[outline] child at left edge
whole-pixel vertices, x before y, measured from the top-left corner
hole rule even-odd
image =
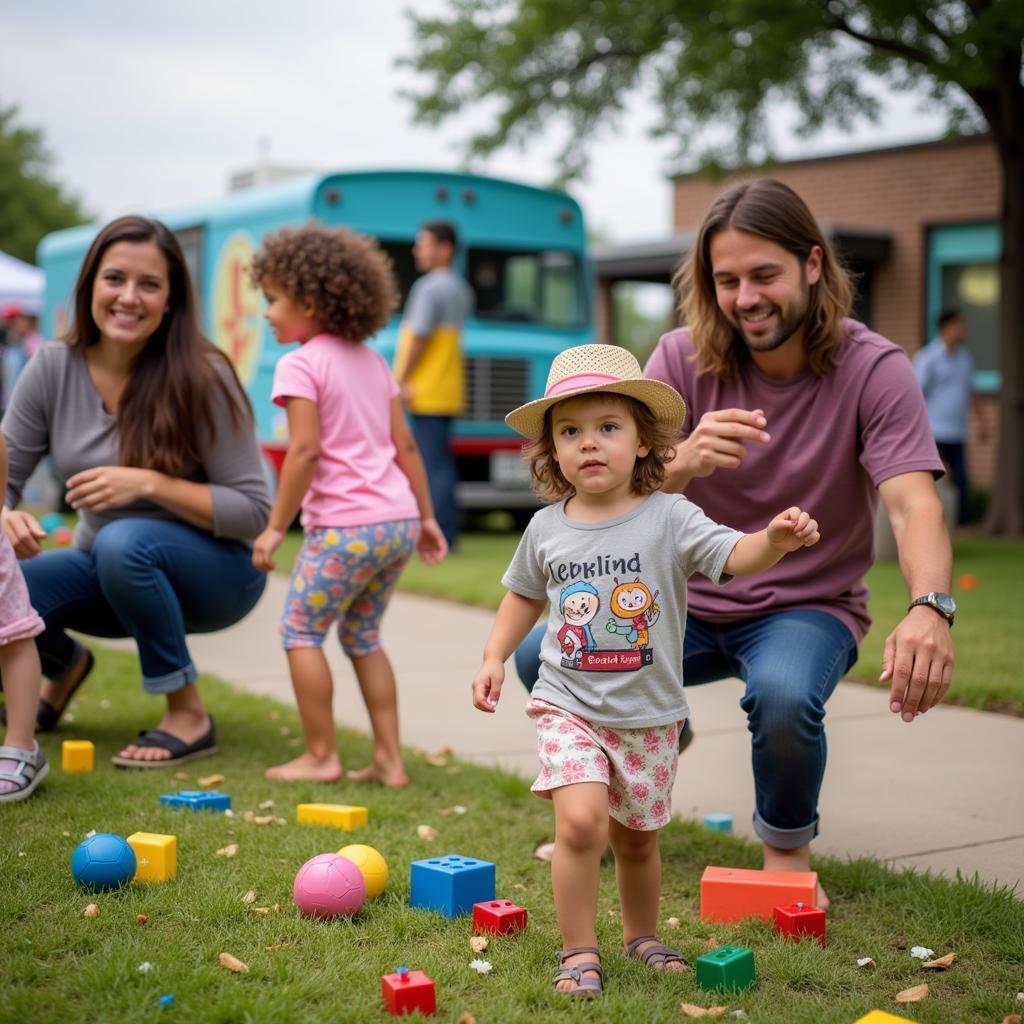
[[[539,676],[526,709],[536,723],[541,770],[531,789],[553,802],[555,820],[552,886],[563,945],[552,986],[565,995],[587,997],[604,992],[595,922],[601,857],[609,841],[615,858],[622,919],[624,954],[661,973],[683,970],[686,960],[655,937],[662,874],[657,835],[671,818],[671,794],[677,766],[677,739],[688,713],[681,671],[687,576],[697,570],[722,585],[732,576],[761,573],[787,554],[820,540],[816,521],[796,506],[781,512],[759,533],[745,534],[715,523],[683,496],[659,491],[685,415],[684,399],[667,384],[644,378],[632,354],[613,345],[585,345],[563,351],[553,361],[544,397],[510,412],[505,421],[530,442],[523,448],[538,495],[552,503],[534,515],[502,581],[507,590],[484,650],[484,661],[472,684],[474,707],[494,713],[504,681],[504,664],[549,605]]]
[[[44,622],[31,606],[27,588],[10,541],[0,527],[0,671],[6,702],[6,734],[0,750],[0,802],[17,802],[30,796],[49,772],[48,762],[34,736],[37,704],[42,682],[40,661],[34,637],[45,631]],[[8,476],[8,454],[4,438],[0,433],[0,501],[6,493]]]
[[[290,438],[268,527],[254,542],[253,564],[265,573],[275,568],[273,557],[301,506],[305,541],[296,559],[280,627],[306,740],[305,753],[264,773],[269,779],[338,781],[342,770],[334,734],[332,676],[321,647],[334,621],[344,653],[350,658],[371,720],[375,752],[370,766],[346,773],[353,781],[376,781],[394,787],[408,784],[399,743],[396,679],[379,639],[381,620],[404,566],[415,548],[426,565],[443,560],[448,547],[433,513],[425,469],[404,414],[396,384],[383,357],[363,343],[386,323],[398,300],[389,259],[372,239],[347,230],[311,225],[266,236],[250,271],[267,299],[266,317],[279,343],[299,342],[302,347],[287,353],[277,362],[271,398],[286,409]]]

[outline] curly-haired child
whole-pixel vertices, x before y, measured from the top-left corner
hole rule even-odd
[[[30,605],[27,588],[10,541],[4,531],[0,528],[0,673],[6,700],[6,734],[0,750],[0,802],[15,802],[29,797],[48,772],[47,760],[34,737],[36,709],[41,687],[41,666],[34,638],[45,630],[44,622]],[[6,494],[8,457],[5,441],[0,433],[0,495]]]
[[[266,317],[279,343],[299,342],[301,347],[282,356],[276,367],[271,399],[286,409],[290,438],[268,527],[254,542],[253,563],[264,572],[276,568],[272,557],[301,506],[305,540],[295,564],[280,627],[306,738],[305,753],[264,773],[271,779],[337,781],[342,770],[335,741],[332,710],[333,682],[321,644],[335,621],[342,647],[352,663],[370,717],[374,741],[373,761],[368,767],[347,773],[350,779],[401,787],[407,783],[399,742],[396,684],[390,663],[380,644],[380,622],[400,575],[414,548],[427,565],[443,560],[448,547],[434,516],[422,460],[405,418],[398,389],[383,358],[363,342],[384,325],[398,302],[390,262],[373,240],[346,230],[312,225],[268,235],[253,261],[252,276],[267,297]]]
[[[548,604],[550,608],[539,679],[526,710],[536,723],[541,772],[531,788],[554,803],[555,827],[552,885],[563,945],[553,983],[558,992],[586,997],[604,991],[595,924],[601,855],[609,841],[616,861],[625,955],[657,971],[676,972],[686,967],[682,956],[656,939],[661,873],[658,833],[670,819],[678,735],[688,713],[681,672],[687,577],[697,570],[718,583],[763,571],[788,553],[818,542],[817,523],[796,506],[781,513],[758,533],[745,534],[713,522],[683,496],[659,491],[686,412],[682,397],[666,383],[644,379],[634,356],[612,345],[587,345],[565,350],[552,363],[545,396],[511,412],[505,422],[532,442],[524,448],[539,495],[552,503],[533,516],[502,582],[508,589],[485,647],[483,664],[472,683],[474,706],[494,712],[504,680],[504,664]]]

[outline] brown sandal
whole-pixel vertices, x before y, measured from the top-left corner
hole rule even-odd
[[[671,963],[681,963],[684,970],[689,969],[689,965],[687,961],[679,952],[659,943],[654,935],[640,936],[629,944],[624,951],[623,956],[627,959],[633,959],[641,961],[644,965],[654,970],[663,971]],[[654,944],[641,952],[639,947],[649,942]]]
[[[603,968],[598,960],[589,960],[566,966],[565,960],[574,955],[588,953],[599,957],[599,950],[595,947],[580,947],[572,949],[559,951],[556,955],[559,961],[559,967],[552,979],[552,986],[558,994],[591,998],[603,995]],[[571,980],[576,984],[577,988],[569,990],[558,989],[556,985],[565,980]],[[596,972],[598,977],[584,977],[584,972]]]

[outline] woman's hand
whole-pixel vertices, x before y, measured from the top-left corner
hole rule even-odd
[[[421,521],[421,530],[417,545],[417,550],[421,561],[425,564],[431,565],[442,561],[448,552],[448,544],[435,518],[429,518]]]
[[[25,559],[34,557],[42,553],[39,541],[47,537],[47,531],[43,529],[38,520],[28,512],[17,510],[12,511],[5,509],[0,514],[0,523],[18,558]]]
[[[117,466],[100,466],[74,474],[67,482],[67,502],[75,510],[85,510],[100,512],[130,504],[143,499],[150,499],[154,493],[157,474],[154,470]]]
[[[253,546],[252,561],[255,568],[265,573],[276,569],[276,564],[273,559],[274,552],[279,548],[285,537],[285,532],[268,526],[256,539]]]

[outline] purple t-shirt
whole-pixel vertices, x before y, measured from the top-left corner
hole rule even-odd
[[[697,374],[691,333],[685,327],[663,335],[645,370],[646,376],[667,382],[681,392],[688,406],[683,431],[687,436],[706,412],[732,408],[765,410],[770,443],[747,442],[747,456],[737,470],[720,469],[687,485],[685,494],[714,520],[746,532],[756,532],[787,507],[796,504],[816,518],[822,534],[819,544],[791,553],[763,574],[738,578],[724,591],[697,575],[690,580],[689,612],[710,622],[730,622],[769,612],[797,609],[819,609],[837,616],[862,641],[871,623],[867,609],[868,591],[862,579],[874,560],[873,531],[879,484],[894,476],[914,471],[943,472],[912,365],[902,349],[857,322],[844,320],[846,338],[837,368],[821,379],[808,369],[787,380],[770,380],[749,360],[734,381],[723,381],[712,373]]]

